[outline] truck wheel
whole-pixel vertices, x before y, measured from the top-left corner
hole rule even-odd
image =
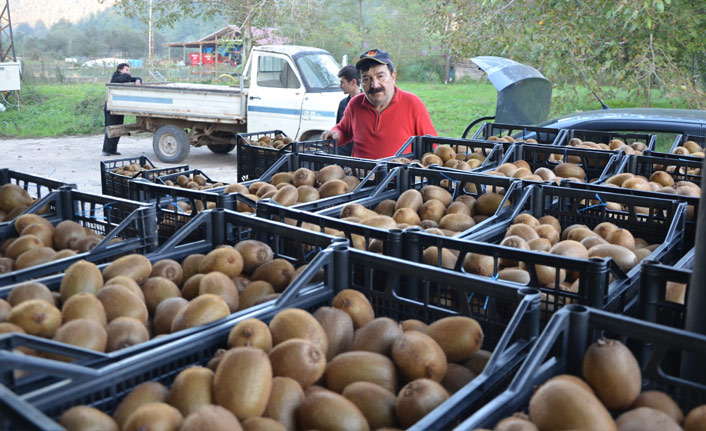
[[[220,154],[226,154],[232,151],[236,146],[235,144],[209,144],[208,147],[213,153]]]
[[[153,151],[162,162],[169,163],[180,163],[188,156],[190,149],[190,142],[187,133],[182,129],[173,125],[166,125],[159,128],[154,135],[153,140]]]

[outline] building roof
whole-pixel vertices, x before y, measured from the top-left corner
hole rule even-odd
[[[240,40],[241,36],[241,30],[239,26],[235,25],[228,25],[196,41],[180,42],[175,42],[167,43],[166,46],[173,47],[197,47],[205,45],[215,44],[218,41],[226,39],[229,40]],[[266,27],[268,28],[251,27],[253,41],[255,46],[266,45],[279,45],[288,43],[290,39],[276,34],[279,29]]]

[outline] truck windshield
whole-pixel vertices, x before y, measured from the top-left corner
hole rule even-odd
[[[336,77],[340,67],[333,57],[329,54],[312,53],[303,55],[297,58],[296,61],[303,78],[307,86],[311,90],[325,90],[340,91],[339,86],[339,79]]]

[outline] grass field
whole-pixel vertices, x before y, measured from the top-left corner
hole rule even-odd
[[[105,99],[105,87],[103,83],[85,84],[24,85],[21,95],[22,107],[20,111],[10,108],[4,112],[0,112],[0,137],[11,138],[52,137],[99,134],[103,131],[103,107]],[[477,118],[494,114],[497,94],[493,86],[487,80],[475,83],[455,84],[398,82],[399,87],[418,95],[426,105],[439,136],[460,137],[468,124]],[[569,89],[554,89],[550,118],[578,111],[599,109],[600,105],[588,91]],[[638,105],[630,102],[626,92],[607,88],[602,96],[609,95],[604,100],[610,107],[630,107]],[[653,107],[681,107],[679,101],[655,96]],[[126,122],[132,121],[126,117]]]

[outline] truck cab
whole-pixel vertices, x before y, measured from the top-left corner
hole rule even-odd
[[[337,75],[340,66],[327,51],[308,47],[277,45],[255,47],[245,66],[243,77],[244,86],[247,90],[247,128],[249,133],[276,128],[282,130],[289,136],[299,140],[310,139],[335,125],[336,112],[342,96]]]

